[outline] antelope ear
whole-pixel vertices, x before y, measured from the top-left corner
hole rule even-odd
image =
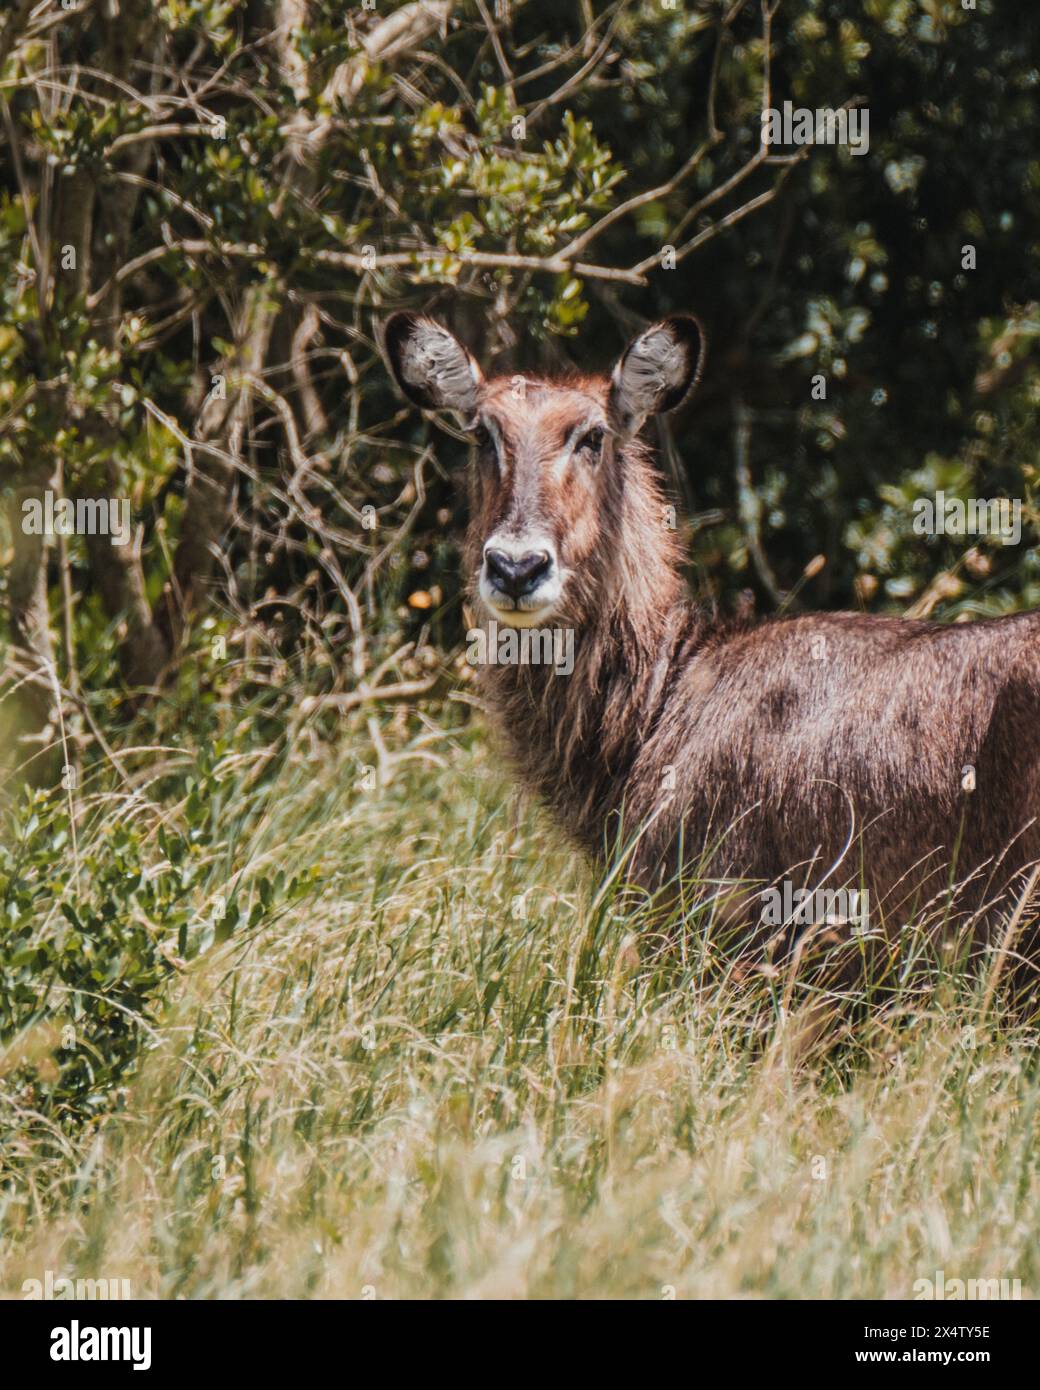
[[[704,356],[704,335],[699,321],[690,315],[670,317],[650,327],[630,343],[612,372],[608,403],[608,414],[613,428],[623,436],[632,436],[638,432],[649,415],[671,410],[679,405],[699,378]]]
[[[459,412],[468,419],[474,413],[483,376],[479,366],[464,346],[445,328],[430,318],[408,312],[397,312],[387,320],[384,331],[385,350],[394,379],[405,396],[423,409],[446,409]]]

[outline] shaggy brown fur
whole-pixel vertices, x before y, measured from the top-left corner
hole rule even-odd
[[[1040,615],[1032,613],[955,626],[844,613],[802,616],[741,626],[721,624],[686,596],[673,532],[664,523],[665,501],[645,448],[634,436],[645,417],[637,408],[627,436],[617,400],[620,376],[528,382],[521,398],[506,379],[483,380],[468,358],[477,385],[464,413],[484,423],[471,478],[471,511],[464,556],[476,603],[488,614],[476,590],[486,539],[494,534],[547,530],[555,544],[565,584],[547,624],[575,630],[574,673],[563,677],[548,666],[495,665],[481,672],[491,717],[519,775],[551,809],[561,827],[594,855],[610,846],[622,819],[626,836],[636,836],[629,870],[636,881],[656,889],[686,861],[710,879],[764,886],[789,877],[806,886],[865,885],[875,913],[894,924],[947,884],[974,875],[969,904],[975,908],[1022,881],[1023,868],[1040,858]],[[608,429],[601,457],[560,463],[562,440],[589,418]]]

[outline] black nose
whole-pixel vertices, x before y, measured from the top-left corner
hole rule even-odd
[[[489,576],[494,586],[512,599],[518,599],[534,590],[551,568],[551,557],[545,551],[532,551],[515,559],[501,550],[488,550],[484,556]]]

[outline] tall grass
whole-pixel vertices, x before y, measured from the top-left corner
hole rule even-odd
[[[244,897],[269,868],[308,873],[314,890],[180,960],[145,1029],[139,1063],[101,1118],[72,1127],[53,1124],[11,1083],[13,1042],[0,1069],[0,1103],[27,1139],[3,1160],[0,1290],[11,1298],[48,1269],[67,1276],[129,1278],[135,1297],[911,1297],[920,1278],[1020,1278],[1025,1296],[1040,1288],[1040,1152],[1035,1142],[1040,1106],[1035,1032],[983,998],[985,985],[951,966],[905,1004],[836,1025],[842,1036],[806,1058],[780,1048],[783,998],[775,980],[706,968],[703,923],[694,915],[685,946],[657,953],[640,949],[641,913],[623,910],[532,807],[518,809],[477,734],[463,731],[399,766],[388,785],[365,791],[353,755],[302,742],[272,777],[259,810],[229,833],[225,818],[213,817],[201,897],[240,875]],[[143,814],[169,827],[186,811],[154,803]],[[87,856],[100,819],[81,824],[78,854]]]

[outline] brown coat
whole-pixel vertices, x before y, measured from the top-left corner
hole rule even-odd
[[[667,320],[632,344],[611,375],[555,382],[484,378],[465,350],[432,321],[397,315],[388,326],[387,349],[403,389],[426,406],[454,408],[477,436],[465,559],[477,610],[520,622],[526,615],[498,610],[485,566],[487,548],[528,537],[549,556],[562,590],[540,622],[573,630],[575,663],[569,676],[543,665],[494,665],[481,672],[491,717],[518,777],[546,803],[562,829],[595,856],[629,842],[631,878],[656,889],[683,865],[704,880],[867,887],[874,910],[893,925],[951,881],[975,877],[963,901],[975,906],[1021,880],[1023,867],[1040,859],[1040,614],[1029,613],[956,626],[837,612],[735,625],[719,621],[686,596],[663,494],[638,433],[647,415],[680,400],[696,373],[693,320]]]

